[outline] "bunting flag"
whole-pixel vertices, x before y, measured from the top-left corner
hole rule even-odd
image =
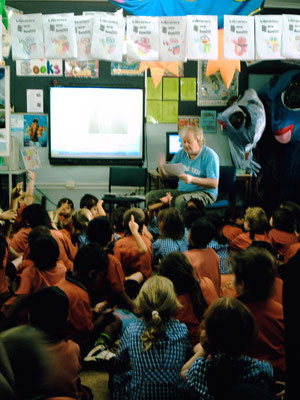
[[[157,87],[163,76],[166,70],[178,77],[179,75],[179,62],[141,62],[140,65],[139,72],[143,72],[149,68],[151,70],[151,74],[155,89]]]
[[[218,60],[214,61],[212,60],[208,60],[206,72],[206,76],[210,76],[220,70],[221,75],[224,82],[227,88],[229,88],[236,69],[240,72],[241,68],[240,64],[240,60],[230,60],[224,59],[223,54],[223,34],[224,32],[222,28],[218,32]]]

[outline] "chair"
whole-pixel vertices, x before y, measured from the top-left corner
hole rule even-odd
[[[236,172],[236,166],[220,166],[220,171],[219,184],[218,191],[219,189],[219,194],[216,202],[212,204],[206,206],[206,209],[211,210],[217,210],[229,207],[234,201],[235,192]]]
[[[109,193],[105,194],[102,198],[106,204],[109,204],[109,214],[111,215],[112,208],[114,204],[130,204],[130,206],[137,206],[138,203],[142,202],[146,203],[145,195],[147,187],[147,169],[142,167],[110,167],[109,172]],[[138,188],[142,189],[143,194],[141,195],[133,193],[129,195],[119,195],[112,192],[112,186],[129,187],[134,188]]]

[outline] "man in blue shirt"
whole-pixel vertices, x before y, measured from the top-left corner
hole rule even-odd
[[[147,205],[162,201],[163,203],[167,192],[172,196],[175,207],[184,212],[186,204],[191,198],[197,198],[201,200],[204,205],[211,204],[216,201],[218,194],[219,172],[219,158],[215,151],[205,145],[205,141],[202,129],[192,126],[187,126],[181,130],[180,134],[183,148],[176,153],[171,161],[171,164],[182,163],[185,172],[179,176],[178,189],[162,189],[150,191],[146,196],[146,201]],[[160,155],[158,161],[158,166],[161,177],[165,179],[168,177],[163,166],[166,163],[164,155]]]

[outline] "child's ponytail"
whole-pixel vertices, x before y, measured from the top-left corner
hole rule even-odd
[[[175,294],[173,283],[167,278],[160,276],[153,276],[146,281],[143,285],[136,300],[141,313],[146,323],[146,327],[141,336],[141,339],[143,343],[143,350],[146,351],[150,349],[155,341],[165,332],[165,327],[171,317],[175,315],[179,307],[181,306]]]

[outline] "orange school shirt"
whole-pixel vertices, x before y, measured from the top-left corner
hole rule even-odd
[[[250,237],[250,232],[244,232],[246,233],[242,233],[234,238],[230,243],[229,247],[232,249],[236,250],[240,250],[246,249],[251,245],[253,240]],[[263,233],[265,234],[255,234],[254,240],[257,241],[264,241],[270,243],[271,243],[267,233]]]
[[[6,249],[2,264],[1,266],[0,264],[0,300],[2,297],[2,301],[4,301],[4,297],[5,298],[10,295],[9,294],[8,284],[6,276],[6,267],[8,256],[8,249]]]
[[[194,269],[194,274],[200,281],[202,277],[206,277],[210,278],[214,285],[218,295],[220,294],[220,259],[216,252],[211,248],[206,248],[202,249],[193,249],[189,250],[184,253],[186,255]]]
[[[235,226],[229,225],[225,225],[223,228],[222,232],[223,236],[224,236],[230,241],[234,239],[237,236],[242,233],[243,233],[243,230],[240,228]]]
[[[284,258],[284,264],[286,264],[290,258],[292,258],[300,249],[300,242],[298,242],[291,245],[290,246],[287,251]]]
[[[140,255],[138,247],[135,239],[132,235],[126,236],[117,240],[114,246],[114,252],[115,256],[119,259],[122,265],[125,275],[128,276],[136,272],[141,272],[144,277],[144,279],[148,279],[152,274],[152,243],[149,238],[142,234],[142,238],[147,248],[147,253]]]
[[[10,247],[12,247],[17,253],[22,254],[23,254],[25,250],[28,245],[28,236],[31,231],[31,228],[29,227],[23,227],[25,228],[21,228],[18,232],[13,235],[10,241]]]
[[[274,249],[276,249],[279,254],[284,256],[287,252],[290,246],[291,245],[298,242],[298,236],[294,233],[290,233],[286,232],[276,229],[271,229],[268,236]]]

